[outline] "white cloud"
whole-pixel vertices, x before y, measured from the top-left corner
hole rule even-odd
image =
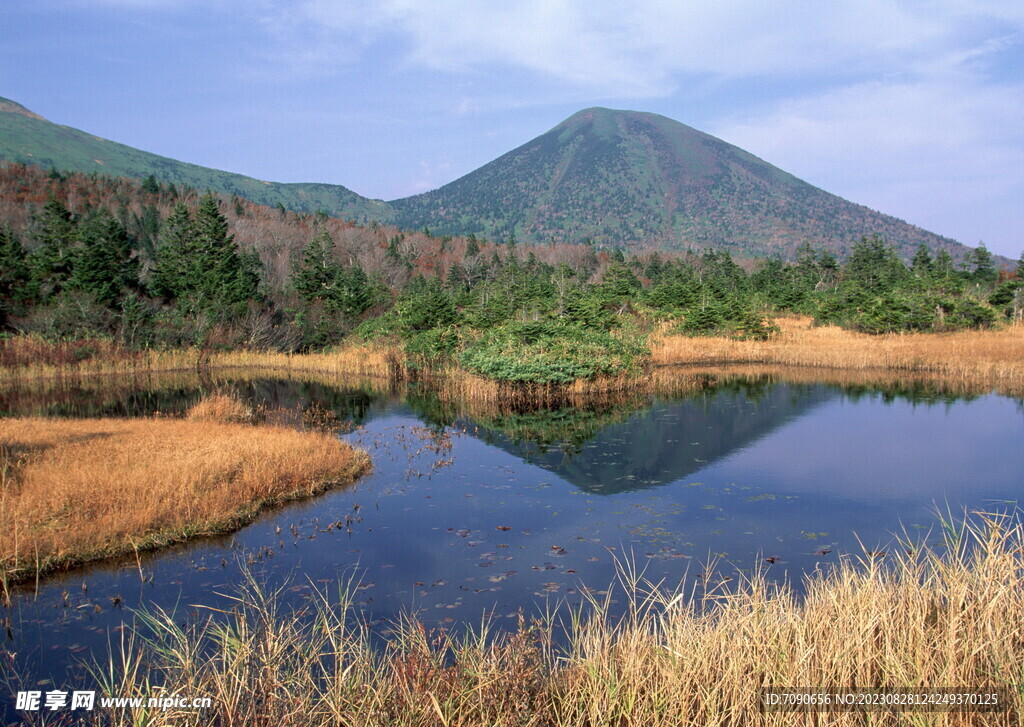
[[[792,0],[768,4],[760,0],[718,0],[713,3],[681,3],[658,0],[637,0],[628,4],[606,0],[516,0],[501,3],[458,0],[354,0],[342,3],[326,0],[306,0],[300,4],[265,2],[263,11],[278,27],[304,28],[305,52],[313,45],[322,46],[326,56],[334,49],[347,61],[351,47],[366,47],[384,38],[399,48],[406,62],[418,67],[463,72],[495,65],[522,68],[618,97],[668,94],[681,75],[696,74],[724,77],[870,73],[929,66],[967,44],[1024,29],[1024,4],[1018,2],[870,0]]]
[[[973,244],[980,238],[1007,239],[1011,229],[1024,223],[1024,209],[1009,202],[1024,193],[1024,134],[1019,123],[1024,116],[1024,85],[977,85],[962,77],[887,83],[877,82],[858,84],[802,98],[785,100],[723,121],[709,131],[833,192]],[[1009,241],[1000,252],[1015,257]]]

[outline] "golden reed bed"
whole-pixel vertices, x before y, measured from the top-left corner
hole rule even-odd
[[[719,337],[697,338],[663,335],[651,338],[651,361],[655,366],[676,365],[770,364],[794,367],[939,377],[954,386],[994,388],[1005,393],[1024,393],[1024,326],[1012,326],[990,331],[965,331],[941,334],[892,334],[877,336],[853,332],[834,326],[815,326],[810,318],[793,318],[778,319],[781,333],[768,341],[739,341]]]
[[[657,392],[675,386],[666,367],[686,366],[699,370],[740,365],[763,366],[804,377],[800,370],[813,371],[812,377],[889,384],[908,379],[926,381],[957,392],[996,390],[1007,395],[1024,395],[1024,326],[1008,326],[998,330],[878,335],[861,334],[833,326],[815,326],[809,317],[787,317],[776,320],[781,332],[768,341],[739,341],[724,337],[688,337],[656,332],[649,337],[651,355],[647,374],[576,382],[568,387],[516,386],[489,380],[455,368],[415,373],[417,377],[429,379],[442,397],[502,404],[529,403],[573,404],[591,397]],[[0,385],[21,389],[45,381],[83,381],[95,375],[144,375],[171,372],[242,370],[267,371],[325,382],[331,377],[374,379],[394,384],[410,378],[400,347],[381,344],[345,344],[330,352],[311,354],[289,354],[251,351],[207,352],[191,350],[126,353],[99,341],[94,356],[75,363],[73,354],[26,335],[4,342],[4,366],[0,368]]]
[[[148,549],[200,535],[229,531],[252,519],[261,508],[282,501],[309,496],[339,483],[349,483],[369,467],[369,458],[329,434],[272,426],[251,426],[240,422],[251,418],[240,403],[221,397],[198,404],[191,419],[54,419],[26,417],[0,419],[0,576],[5,584],[96,559]]]
[[[213,706],[202,711],[92,713],[97,724],[132,725],[157,717],[157,724],[320,727],[330,725],[433,727],[438,725],[568,727],[860,727],[1020,725],[1024,716],[1024,581],[1021,526],[1005,516],[979,515],[966,528],[945,521],[948,548],[928,549],[906,542],[884,556],[847,557],[835,568],[809,574],[802,597],[757,573],[722,589],[713,575],[704,590],[693,594],[661,592],[627,562],[609,596],[626,606],[625,618],[611,620],[608,600],[591,600],[581,609],[563,606],[539,622],[521,621],[518,633],[491,634],[486,623],[467,636],[428,630],[411,618],[396,623],[386,647],[362,625],[345,590],[318,590],[300,612],[291,612],[253,581],[238,594],[235,609],[187,632],[166,613],[144,617],[152,642],[127,642],[104,669],[108,692],[126,696],[155,696],[159,682],[168,693],[211,696]],[[760,713],[760,689],[765,686],[840,689],[856,686],[891,689],[952,688],[999,693],[1005,708],[997,712]],[[551,636],[558,622],[569,629],[568,644],[555,648]]]

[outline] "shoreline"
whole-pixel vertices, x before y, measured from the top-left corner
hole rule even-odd
[[[833,326],[815,326],[809,318],[788,317],[776,319],[781,332],[767,341],[743,341],[722,337],[689,337],[653,331],[649,340],[650,353],[644,373],[577,381],[568,385],[520,384],[481,377],[453,365],[416,370],[407,366],[399,346],[375,344],[348,345],[326,353],[294,354],[238,350],[210,353],[196,350],[148,351],[119,357],[112,350],[76,364],[55,365],[40,363],[0,369],[0,386],[17,386],[50,380],[74,381],[103,376],[129,376],[250,369],[278,372],[292,376],[329,376],[372,379],[392,384],[418,380],[437,387],[443,396],[490,401],[572,402],[593,395],[657,389],[650,383],[671,368],[774,366],[889,378],[922,377],[960,389],[995,390],[1008,395],[1024,395],[1024,326],[1007,326],[998,330],[874,335],[853,332]]]
[[[370,456],[325,433],[234,421],[151,417],[125,419],[20,417],[0,419],[0,484],[3,496],[0,512],[0,580],[5,588],[60,571],[158,549],[195,538],[233,533],[273,506],[315,496],[335,487],[350,485],[370,469]]]

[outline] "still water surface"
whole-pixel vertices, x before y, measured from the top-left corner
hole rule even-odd
[[[88,683],[77,663],[102,660],[136,621],[136,610],[164,609],[184,624],[209,617],[211,608],[227,608],[246,571],[298,608],[316,587],[335,591],[338,583],[355,579],[358,617],[380,626],[408,612],[434,627],[478,624],[483,614],[513,626],[520,610],[530,617],[563,602],[579,603],[585,588],[601,596],[615,578],[616,559],[637,563],[656,582],[692,584],[714,562],[720,574],[766,566],[774,577],[795,579],[846,554],[891,547],[894,532],[922,538],[937,524],[935,509],[1012,510],[1024,492],[1024,408],[1020,401],[991,394],[974,398],[904,396],[824,385],[795,384],[764,379],[720,379],[684,396],[647,398],[630,406],[482,416],[452,413],[427,395],[386,395],[353,388],[271,380],[236,382],[233,388],[254,403],[294,410],[327,409],[352,427],[343,438],[372,453],[374,471],[353,487],[271,512],[230,537],[201,541],[125,562],[79,570],[18,591],[6,613],[12,627],[5,646],[26,683],[75,689]],[[181,410],[201,395],[201,386],[130,391],[114,397],[66,397],[32,408],[49,414],[130,415]],[[0,398],[7,414],[26,404]]]

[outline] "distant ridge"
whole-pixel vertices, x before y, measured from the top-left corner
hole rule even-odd
[[[318,212],[362,223],[381,222],[409,229],[429,228],[433,234],[475,235],[494,240],[516,239],[527,244],[591,241],[598,245],[642,249],[720,249],[745,257],[776,255],[791,259],[804,241],[843,256],[861,236],[880,235],[894,245],[901,256],[909,260],[920,243],[962,259],[968,246],[825,192],[735,146],[666,117],[651,113],[593,108],[582,110],[543,134],[440,189],[390,202],[365,198],[341,185],[310,183],[280,184],[173,160],[48,121],[16,102],[0,97],[0,159],[62,170],[142,178],[152,175],[159,181],[241,196],[256,203],[303,212]]]
[[[286,184],[270,182],[175,160],[104,139],[73,128],[52,123],[14,101],[0,97],[0,159],[68,171],[95,172],[116,176],[143,178],[151,175],[159,181],[237,195],[260,204],[283,207],[300,212],[325,212],[331,216],[365,222],[373,220],[386,221],[391,217],[391,209],[385,202],[365,198],[340,185],[309,183]]]

